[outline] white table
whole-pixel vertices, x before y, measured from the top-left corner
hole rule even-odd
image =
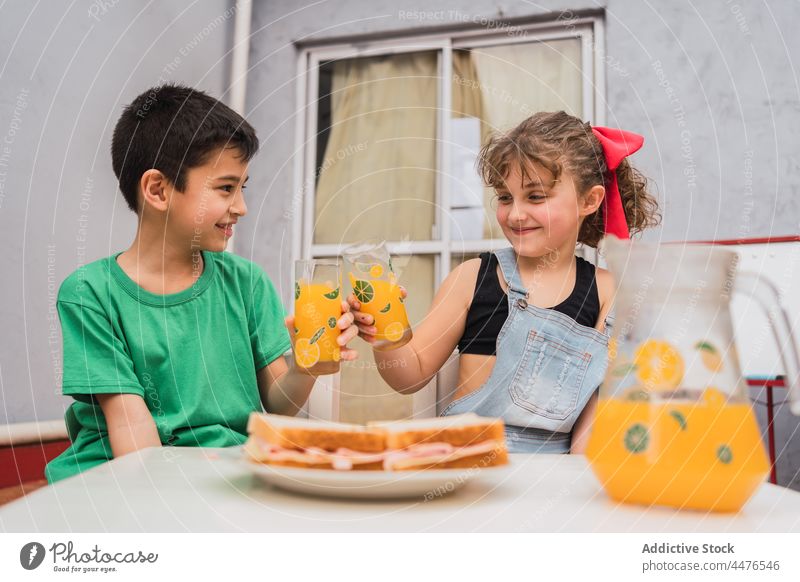
[[[304,496],[276,489],[257,480],[242,461],[240,449],[150,448],[118,459],[35,492],[0,509],[0,531],[11,532],[206,532],[229,531],[262,532],[310,531],[316,532],[433,531],[458,532],[484,531],[499,532],[800,532],[800,493],[764,483],[739,514],[729,515],[615,504],[606,497],[582,455],[512,455],[510,469],[501,476],[485,476],[446,496],[429,500],[343,500]]]

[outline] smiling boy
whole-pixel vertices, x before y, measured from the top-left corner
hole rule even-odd
[[[66,279],[59,290],[58,309],[63,335],[63,393],[75,399],[65,415],[72,446],[46,466],[47,481],[58,481],[119,456],[150,446],[233,446],[245,442],[248,414],[255,409],[294,416],[307,400],[316,378],[288,365],[282,355],[292,347],[294,323],[286,316],[272,282],[258,265],[224,251],[238,221],[248,213],[244,195],[248,164],[259,148],[255,131],[242,117],[214,98],[188,87],[166,85],[146,91],[125,108],[115,128],[112,143],[112,162],[122,195],[139,222],[136,236],[127,250],[83,266]],[[355,359],[356,353],[343,346],[358,333],[347,303],[343,302],[344,315],[338,321],[343,360]]]

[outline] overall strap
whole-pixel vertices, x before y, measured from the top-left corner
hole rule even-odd
[[[613,335],[613,330],[615,323],[616,315],[614,306],[607,315],[605,321],[605,328],[603,333],[609,338]]]
[[[498,259],[503,275],[508,286],[509,294],[509,300],[513,302],[518,299],[527,299],[528,293],[522,283],[520,275],[517,266],[517,259],[516,254],[512,247],[507,247],[493,251]]]

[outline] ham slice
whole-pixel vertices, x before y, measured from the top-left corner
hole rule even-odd
[[[246,452],[256,461],[269,463],[291,461],[310,465],[330,463],[335,470],[353,470],[357,465],[369,463],[382,462],[384,470],[390,471],[399,467],[407,468],[441,462],[446,462],[483,453],[488,453],[504,446],[502,442],[491,440],[462,447],[455,447],[448,443],[429,443],[417,444],[401,450],[389,450],[377,453],[367,453],[340,448],[335,451],[328,451],[313,446],[302,450],[290,449],[268,443],[252,435],[245,445]]]
[[[315,464],[331,463],[334,469],[341,470],[351,470],[356,465],[382,461],[386,453],[364,453],[344,448],[340,448],[333,452],[314,447],[301,450],[291,449],[268,443],[256,437],[251,437],[245,445],[245,449],[254,460],[262,462],[276,462],[291,461],[310,465]]]
[[[445,443],[429,443],[413,445],[405,449],[387,451],[386,457],[383,462],[383,466],[386,471],[402,467],[407,468],[435,463],[443,463],[484,453],[488,453],[504,446],[502,442],[488,440],[477,444],[458,447]]]

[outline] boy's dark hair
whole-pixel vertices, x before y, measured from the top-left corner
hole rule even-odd
[[[259,144],[254,128],[237,113],[221,102],[201,91],[180,85],[166,84],[148,90],[137,97],[125,108],[114,129],[111,149],[113,170],[118,179],[120,189],[130,209],[137,213],[139,183],[143,173],[150,169],[158,169],[181,191],[186,187],[186,171],[205,163],[212,152],[221,147],[236,147],[245,161],[250,161],[257,151]]]

